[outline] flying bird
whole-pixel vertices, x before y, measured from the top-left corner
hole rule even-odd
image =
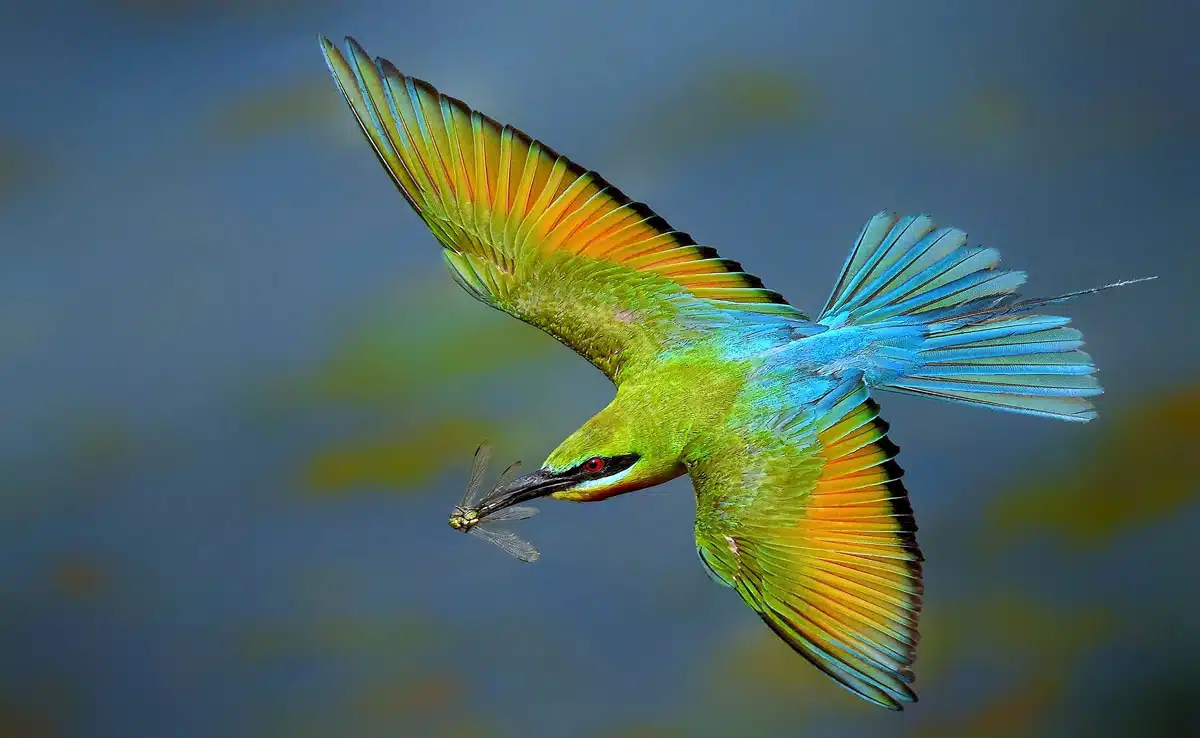
[[[1093,365],[1069,319],[1034,312],[1043,306],[1117,284],[1048,299],[1019,300],[1024,272],[1002,269],[997,250],[970,244],[962,229],[938,226],[930,217],[877,213],[863,225],[824,309],[813,319],[711,247],[702,245],[602,178],[511,126],[501,124],[346,40],[346,54],[321,36],[326,63],[363,133],[395,186],[439,242],[451,275],[472,297],[545,331],[589,361],[616,385],[615,399],[561,443],[538,469],[513,479],[485,514],[540,497],[593,502],[690,475],[696,495],[695,542],[700,561],[714,581],[734,590],[781,639],[840,685],[876,705],[896,710],[917,699],[912,687],[922,597],[922,556],[897,454],[872,393],[883,390],[1068,421],[1089,421],[1096,415],[1089,399],[1101,393]]]

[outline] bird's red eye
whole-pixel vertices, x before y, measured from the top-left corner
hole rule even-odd
[[[595,473],[601,471],[605,466],[605,460],[599,457],[593,457],[584,462],[584,470],[590,473]]]

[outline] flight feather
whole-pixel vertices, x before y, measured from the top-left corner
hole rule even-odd
[[[347,39],[346,55],[322,37],[326,62],[363,132],[399,190],[444,248],[444,257],[457,281],[476,298],[549,332],[613,377],[626,363],[663,348],[666,330],[679,322],[680,312],[699,314],[714,307],[804,316],[756,277],[671,226],[642,203],[633,201],[595,172],[589,171],[511,126],[501,124],[418,79],[401,74],[387,59],[371,59],[353,39]]]

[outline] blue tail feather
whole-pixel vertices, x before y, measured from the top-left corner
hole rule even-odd
[[[1102,393],[1090,355],[1082,351],[1082,334],[1064,317],[1029,314],[1031,310],[1082,295],[1143,280],[1128,281],[1054,297],[1017,301],[1017,290],[1025,281],[1024,272],[999,269],[1000,255],[995,249],[967,245],[966,233],[954,228],[937,228],[929,216],[898,218],[888,212],[875,215],[864,228],[818,321],[833,330],[847,326],[891,328],[901,325],[918,326],[922,334],[915,348],[915,360],[898,372],[879,372],[878,388],[1011,412],[1084,422],[1096,416],[1089,399]]]

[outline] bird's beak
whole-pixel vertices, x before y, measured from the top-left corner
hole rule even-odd
[[[527,501],[543,497],[570,486],[573,482],[569,480],[564,480],[548,470],[541,469],[516,477],[487,497],[479,509],[479,516],[482,518],[492,514],[499,510]]]

